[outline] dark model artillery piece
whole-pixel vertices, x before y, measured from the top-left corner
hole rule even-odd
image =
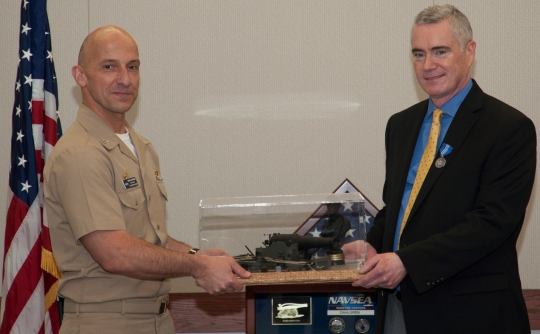
[[[254,255],[248,248],[249,254],[235,256],[236,261],[245,269],[251,272],[284,271],[319,270],[325,270],[329,268],[333,265],[340,265],[345,263],[343,253],[340,248],[338,238],[301,236],[296,234],[271,234],[268,239],[264,241],[264,247],[257,248]],[[316,258],[311,256],[320,248],[327,248],[326,256]]]

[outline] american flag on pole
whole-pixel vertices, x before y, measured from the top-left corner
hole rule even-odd
[[[19,29],[19,61],[15,86],[15,96],[12,116],[11,159],[9,181],[8,208],[6,220],[5,241],[3,262],[2,295],[0,334],[17,333],[23,334],[44,333],[58,333],[60,325],[59,313],[56,297],[57,286],[60,275],[53,258],[47,222],[43,212],[42,174],[45,161],[61,134],[61,128],[57,113],[58,108],[57,85],[51,49],[51,39],[46,7],[46,0],[23,0],[21,6],[21,25]]]

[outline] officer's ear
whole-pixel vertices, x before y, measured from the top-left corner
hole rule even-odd
[[[80,87],[85,87],[87,83],[86,78],[86,76],[83,67],[79,65],[74,65],[72,68],[72,75],[76,82]]]

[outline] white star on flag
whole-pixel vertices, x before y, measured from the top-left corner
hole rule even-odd
[[[25,163],[28,161],[24,159],[24,154],[23,156],[18,158],[19,159],[19,163],[18,166],[19,166],[23,165],[21,166],[25,167]]]
[[[22,133],[22,129],[21,131],[17,132],[17,136],[16,140],[22,142],[22,140],[24,136]]]
[[[22,50],[23,54],[22,58],[20,59],[25,59],[25,58],[29,60],[27,61],[30,61],[30,57],[34,55],[32,54],[31,53],[29,48],[27,51]]]
[[[24,191],[28,192],[29,190],[29,188],[33,187],[27,183],[29,182],[27,180],[25,183],[21,183],[22,187],[22,190],[20,191]]]
[[[32,29],[28,26],[28,23],[24,24],[26,25],[22,25],[22,30],[21,34],[28,34],[28,31]]]
[[[25,80],[24,84],[30,84],[28,85],[32,86],[32,76],[31,74],[28,76],[24,76],[26,81]]]

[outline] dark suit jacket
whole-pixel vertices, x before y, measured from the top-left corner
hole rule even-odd
[[[446,157],[446,165],[442,168],[431,167],[418,196],[400,240],[400,248],[397,252],[407,271],[407,275],[401,284],[402,304],[408,334],[425,333],[513,333],[530,333],[527,312],[522,293],[517,261],[516,242],[521,229],[534,180],[536,161],[536,134],[533,122],[517,110],[486,94],[473,81],[473,87],[461,105],[443,141],[453,147],[453,152]],[[368,236],[368,242],[380,252],[392,252],[397,220],[407,175],[416,141],[428,104],[426,100],[392,116],[388,122],[386,132],[386,179],[383,192],[384,207],[378,214]],[[379,292],[377,331],[381,331],[388,290]]]

